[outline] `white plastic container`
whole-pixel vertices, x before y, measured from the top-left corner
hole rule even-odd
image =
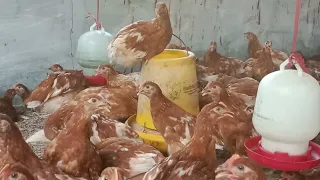
[[[87,32],[81,35],[78,41],[76,56],[77,59],[79,64],[83,67],[84,73],[86,75],[91,75],[95,74],[95,69],[101,64],[109,63],[109,60],[107,54],[107,47],[112,40],[112,36],[110,33],[106,32],[104,28],[102,27],[101,26],[101,30],[94,30],[95,26],[96,28],[96,23],[95,23],[90,27],[90,31]]]
[[[316,137],[320,131],[320,94],[318,81],[308,74],[303,72],[301,68],[298,64],[295,65],[298,70],[284,70],[284,68],[288,63],[288,59],[280,65],[280,70],[269,74],[263,78],[259,84],[253,118],[253,124],[256,130],[262,137],[261,144],[264,149],[270,152],[286,152],[290,155],[303,155],[307,150],[309,146],[309,141]]]

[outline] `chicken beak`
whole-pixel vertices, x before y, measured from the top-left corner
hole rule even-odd
[[[208,91],[204,89],[201,91],[201,96],[205,96],[208,95]]]
[[[0,178],[2,179],[6,179],[4,178],[9,177],[10,173],[9,169],[10,171],[9,164],[7,164],[1,169],[0,174]]]
[[[143,89],[140,89],[137,94],[139,97],[139,95],[144,93]]]

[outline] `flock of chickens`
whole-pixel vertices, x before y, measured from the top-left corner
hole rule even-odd
[[[261,166],[246,157],[244,143],[246,139],[258,135],[252,125],[252,115],[259,82],[266,75],[279,69],[279,65],[289,57],[281,51],[273,50],[271,41],[260,44],[256,35],[247,31],[246,36],[249,42],[248,49],[249,59],[244,61],[231,57],[225,57],[217,52],[217,44],[212,42],[202,61],[197,61],[196,67],[198,80],[200,113],[196,116],[187,112],[167,98],[155,82],[140,82],[140,72],[125,74],[116,71],[111,64],[103,64],[97,68],[96,73],[107,80],[107,84],[102,86],[92,86],[88,81],[81,70],[66,70],[58,64],[54,64],[49,68],[52,72],[39,84],[32,91],[22,84],[17,84],[7,90],[0,103],[0,180],[65,180],[69,179],[108,180],[122,180],[126,179],[137,180],[206,180],[266,180],[267,178]],[[177,45],[169,44],[172,36],[172,31],[168,9],[164,3],[158,2],[156,6],[156,17],[151,21],[140,21],[124,27],[109,45],[108,50],[110,57],[113,61],[126,67],[132,66],[140,62],[147,62],[166,48],[184,49]],[[168,153],[166,156],[150,145],[143,143],[134,129],[124,123],[127,118],[137,113],[138,94],[148,97],[150,101],[151,113],[155,126],[168,145]],[[50,114],[44,125],[44,128],[25,141],[15,123],[19,120],[16,110],[12,105],[14,95],[20,96],[27,107],[35,111]],[[41,159],[36,156],[27,143],[36,140],[48,142]],[[299,180],[317,178],[303,176],[301,172],[285,172],[281,175],[283,180]],[[233,154],[225,163],[218,165],[216,154],[216,149],[227,151]],[[310,73],[319,80],[317,61],[311,60],[306,63]]]

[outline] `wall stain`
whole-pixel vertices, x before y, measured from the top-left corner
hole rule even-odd
[[[309,21],[309,12],[308,10],[307,12],[306,19],[308,25]],[[309,10],[310,9],[310,5],[311,1],[309,0],[308,1],[308,8],[307,9]]]
[[[258,0],[257,3],[257,8],[258,12],[257,17],[258,15],[257,19],[258,17],[257,21],[257,24],[260,25],[261,21],[260,23],[261,19],[261,13],[260,4],[260,0]]]
[[[192,45],[193,36],[195,29],[195,14],[192,19],[191,31],[190,42]]]
[[[155,0],[154,7],[155,9],[156,7],[157,2],[158,4],[158,0]]]

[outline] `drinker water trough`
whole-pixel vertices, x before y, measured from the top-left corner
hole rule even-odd
[[[262,79],[259,85],[257,95],[253,116],[253,124],[255,129],[261,136],[254,137],[247,140],[245,144],[248,156],[264,166],[275,169],[287,171],[294,171],[310,169],[320,164],[320,146],[310,141],[317,136],[320,131],[320,98],[319,85],[318,81],[308,74],[304,72],[299,64],[295,64],[296,70],[285,70],[285,66],[289,63],[288,59],[280,65],[280,70],[269,74]]]
[[[85,76],[85,77],[87,80],[90,86],[100,86],[107,85],[107,79],[100,75],[93,75],[91,76]]]

